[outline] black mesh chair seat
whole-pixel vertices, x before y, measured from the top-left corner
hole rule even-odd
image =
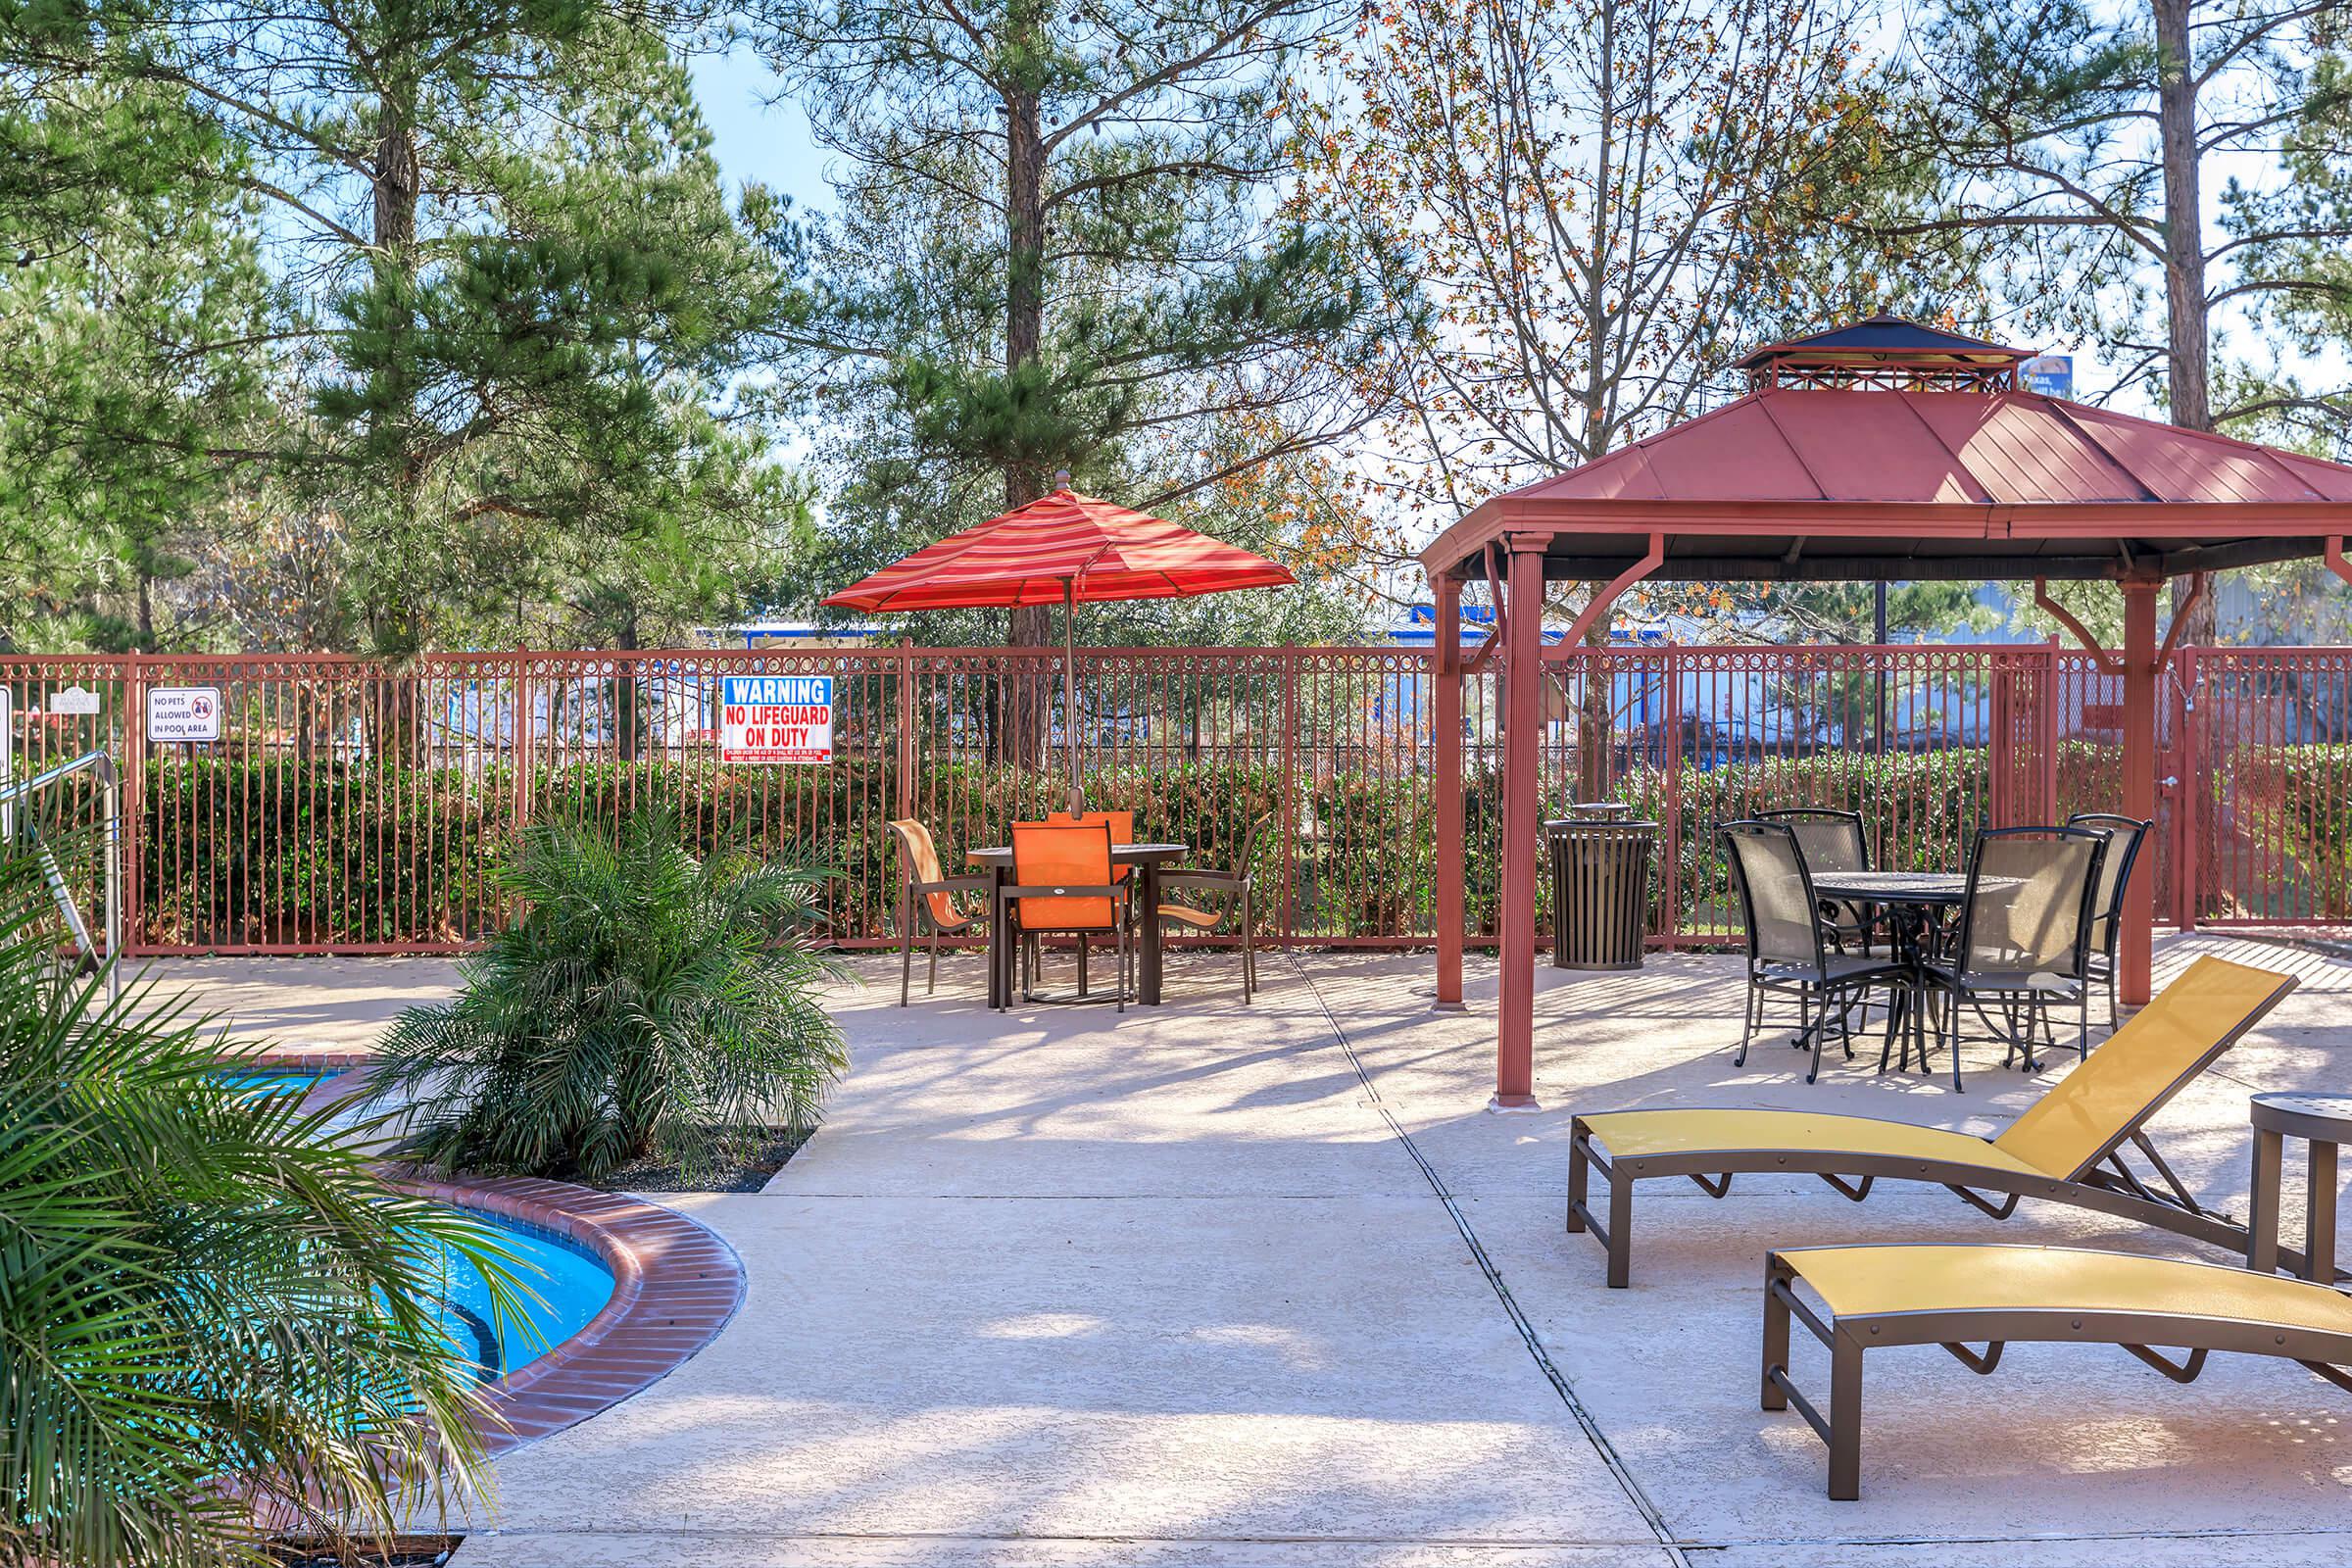
[[[2001,993],[2034,993],[2072,1002],[2080,999],[2083,982],[2071,977],[2046,971],[1981,969],[1968,972],[1967,983],[1976,989]],[[1956,979],[1956,972],[1949,965],[1931,962],[1925,967],[1930,976],[1949,985]]]
[[[1828,954],[1821,968],[1774,961],[1759,964],[1758,975],[1775,982],[1815,984],[1830,983],[1848,983],[1867,978],[1906,979],[1909,973],[1903,965],[1888,957],[1863,955]]]
[[[2103,831],[2051,827],[2003,829],[1979,834],[1972,852],[1968,887],[1951,945],[1923,970],[1927,987],[1944,996],[1945,1043],[1951,1051],[1955,1089],[1960,1088],[1960,1022],[1964,1004],[2008,1050],[2006,1060],[2022,1059],[2026,1071],[2039,1070],[2034,1050],[2037,1033],[2055,1044],[2049,1021],[2052,1004],[2073,1004],[2078,1011],[2078,1054],[2086,1057],[2090,937],[2109,835]]]

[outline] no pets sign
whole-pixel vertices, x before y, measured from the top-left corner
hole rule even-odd
[[[727,676],[722,678],[719,750],[721,762],[823,764],[832,760],[833,678],[824,676]]]

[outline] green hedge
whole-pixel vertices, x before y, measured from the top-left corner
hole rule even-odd
[[[147,940],[187,945],[301,942],[323,944],[469,940],[498,919],[490,879],[512,840],[515,808],[513,771],[406,768],[286,759],[247,760],[157,760],[149,765],[139,840]],[[897,872],[887,822],[897,803],[896,762],[851,757],[826,767],[732,767],[656,761],[601,762],[540,771],[531,784],[530,812],[615,817],[637,800],[666,793],[700,849],[731,844],[799,857],[835,873],[826,906],[840,936],[880,935],[888,926]],[[1151,832],[1176,831],[1207,864],[1237,856],[1250,821],[1281,807],[1274,767],[1180,765],[1091,774],[1083,782],[1089,801],[1134,810]],[[1067,781],[1048,772],[952,766],[926,769],[915,814],[932,822],[948,857],[973,844],[1005,842],[1010,822],[1062,807]]]
[[[2236,752],[2227,792],[2218,776],[2207,783],[2215,808],[2207,818],[2208,833],[2217,839],[2208,856],[2233,887],[2208,890],[2225,901],[2205,913],[2304,919],[2339,913],[2352,906],[2352,745],[2333,743],[2243,748]]]
[[[247,760],[206,759],[155,761],[147,768],[138,842],[146,939],[173,944],[314,943],[345,945],[467,939],[478,934],[491,912],[488,873],[504,855],[512,820],[512,774],[506,770],[410,769],[320,759]]]
[[[1673,869],[1682,928],[1687,931],[1729,930],[1728,874],[1717,827],[1770,809],[1814,806],[1856,810],[1873,824],[1885,864],[1895,869],[1947,869],[1959,863],[1970,835],[1985,816],[1989,786],[1983,752],[1830,754],[1703,767],[1686,762],[1679,771],[1678,800],[1666,800],[1663,770],[1645,770],[1622,781],[1611,797],[1632,807],[1635,816],[1676,826],[1678,852]],[[1465,904],[1473,930],[1492,934],[1497,927],[1501,791],[1499,769],[1483,769],[1465,779],[1465,839],[1472,848]],[[1540,809],[1546,818],[1568,814],[1573,795],[1562,783],[1546,790]],[[1548,900],[1548,884],[1540,878],[1539,900]]]

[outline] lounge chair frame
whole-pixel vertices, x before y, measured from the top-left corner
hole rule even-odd
[[[1644,1180],[1686,1176],[1710,1198],[1723,1199],[1737,1173],[1814,1174],[1852,1202],[1865,1200],[1880,1178],[1937,1183],[1993,1219],[2007,1219],[2026,1197],[2128,1218],[2246,1256],[2251,1233],[2243,1222],[2199,1203],[2145,1135],[2143,1124],[2282,1001],[2296,986],[2289,976],[2064,1178],[1906,1154],[1779,1149],[1682,1151],[1638,1156],[1612,1156],[1594,1145],[1594,1133],[1584,1116],[1572,1117],[1565,1229],[1570,1233],[1592,1231],[1607,1250],[1607,1286],[1630,1286],[1635,1183]],[[1594,1170],[1608,1184],[1607,1216],[1597,1215],[1588,1200]],[[2127,1144],[2150,1164],[2150,1176],[2136,1174],[2122,1156]],[[2304,1267],[2304,1253],[2281,1248],[2281,1255],[2293,1269]],[[2000,1203],[1983,1196],[1987,1192],[2006,1196]]]
[[[1828,1495],[1835,1501],[1860,1498],[1860,1430],[1864,1350],[1896,1346],[1938,1345],[1979,1376],[1996,1371],[2006,1346],[2015,1343],[2115,1344],[2178,1384],[2195,1381],[2213,1351],[2291,1358],[2337,1388],[2352,1391],[2352,1334],[2182,1312],[2088,1311],[2069,1306],[1922,1309],[1827,1317],[1795,1293],[1804,1249],[1767,1252],[1761,1368],[1761,1408],[1771,1412],[1794,1407],[1828,1446]],[[1790,1372],[1790,1318],[1798,1319],[1831,1353],[1831,1382],[1827,1414],[1795,1385]],[[2155,1347],[2184,1350],[2184,1360],[2175,1362]]]

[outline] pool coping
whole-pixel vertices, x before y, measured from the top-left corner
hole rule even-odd
[[[478,1432],[485,1453],[494,1458],[586,1420],[658,1383],[712,1342],[743,1304],[748,1281],[740,1257],[716,1233],[681,1212],[634,1196],[534,1178],[433,1178],[401,1174],[395,1183],[406,1192],[544,1228],[589,1248],[614,1275],[613,1295],[586,1325],[528,1365],[488,1386],[489,1410]]]

